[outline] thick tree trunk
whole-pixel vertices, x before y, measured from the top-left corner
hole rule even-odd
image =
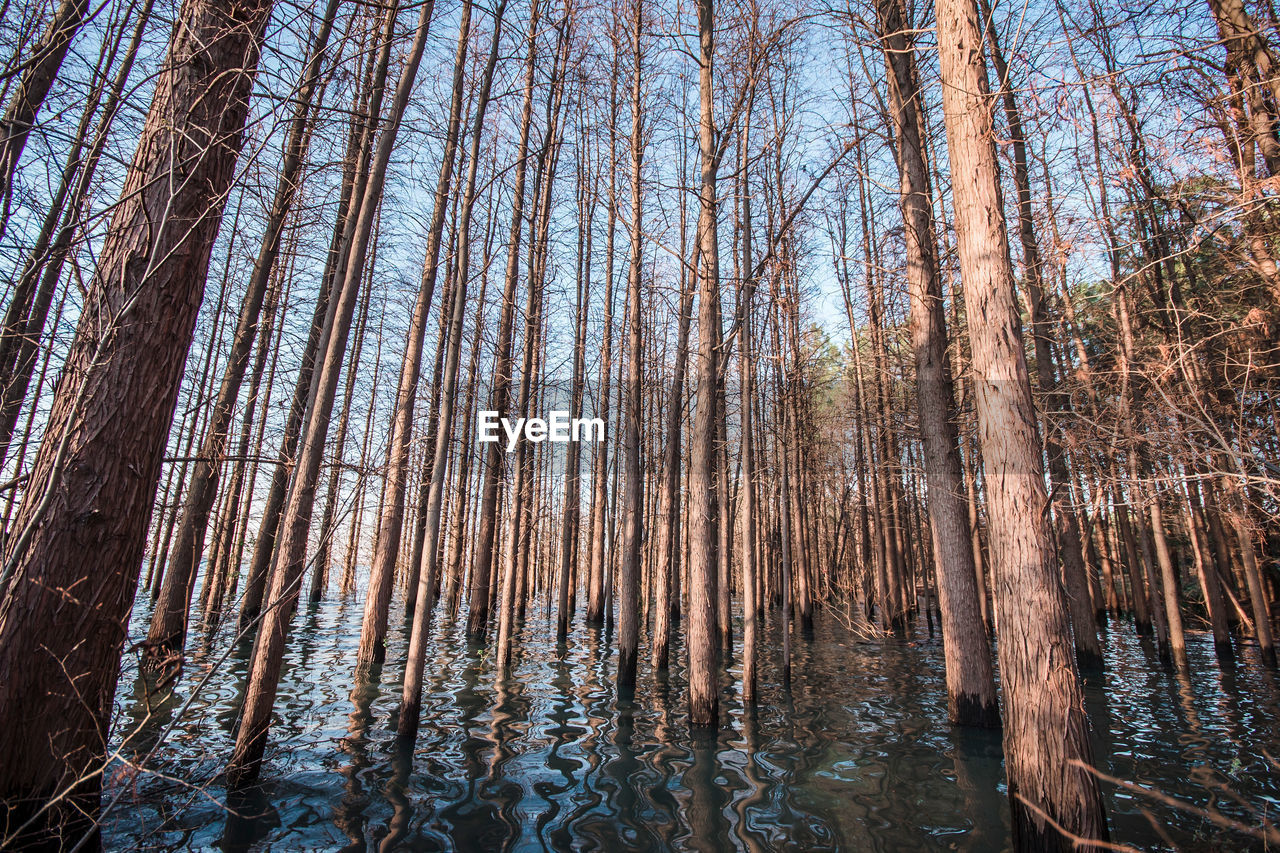
[[[1007,696],[1004,739],[1015,848],[1025,851],[1072,850],[1075,844],[1045,820],[1046,815],[1067,832],[1085,839],[1106,839],[1108,833],[1102,799],[1093,775],[1071,761],[1092,762],[1067,608],[1056,565],[1031,391],[1016,309],[1013,276],[999,194],[990,91],[983,62],[980,17],[974,0],[935,0],[943,94],[955,206],[958,246],[970,326],[975,392],[981,435],[995,569],[1001,680]]]
[[[1052,511],[1056,530],[1056,538],[1072,623],[1078,663],[1082,670],[1096,670],[1102,666],[1102,655],[1083,555],[1078,518],[1070,500],[1070,479],[1065,454],[1054,419],[1070,413],[1070,398],[1059,389],[1057,361],[1052,348],[1053,329],[1048,314],[1043,282],[1043,265],[1036,236],[1028,167],[1027,145],[1018,104],[987,0],[982,0],[988,42],[996,73],[1002,82],[1001,93],[1013,149],[1013,176],[1017,196],[1018,228],[1024,263],[1024,285],[1030,315],[1039,388],[1044,397],[1042,417],[1044,442],[1050,477]]]
[[[5,803],[4,834],[16,833],[17,845],[51,849],[77,842],[97,813],[100,770],[129,610],[135,591],[164,448],[203,291],[211,252],[242,137],[261,40],[273,4],[265,0],[226,4],[189,0],[183,5],[142,134],[122,190],[52,406],[48,426],[0,576],[5,595],[0,613],[0,717],[8,722],[0,733],[0,799]],[[37,809],[64,791],[69,797],[38,816]],[[75,588],[74,599],[57,592]]]

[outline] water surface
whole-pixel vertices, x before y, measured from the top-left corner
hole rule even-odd
[[[357,683],[352,670],[361,617],[358,597],[302,608],[294,619],[260,791],[228,807],[220,775],[232,745],[249,650],[232,642],[230,626],[208,639],[193,628],[186,671],[176,688],[157,698],[128,658],[117,695],[116,742],[132,731],[126,754],[154,752],[143,774],[118,766],[107,778],[104,841],[108,849],[345,850],[696,850],[1001,851],[1010,845],[999,735],[947,726],[941,643],[921,626],[915,638],[863,643],[833,613],[819,614],[812,640],[797,636],[791,685],[780,679],[778,625],[768,625],[760,674],[761,704],[756,714],[743,713],[733,682],[725,683],[722,731],[715,737],[694,735],[687,726],[682,668],[659,681],[643,666],[635,693],[618,695],[609,634],[579,625],[560,647],[543,604],[530,605],[511,678],[499,682],[484,647],[467,644],[464,621],[437,618],[430,647],[421,728],[411,755],[393,737],[408,632],[395,602],[386,666]],[[1268,758],[1280,755],[1276,682],[1256,666],[1251,648],[1234,668],[1220,669],[1205,634],[1188,633],[1191,676],[1180,680],[1162,666],[1124,624],[1108,634],[1105,672],[1085,685],[1100,770],[1250,823],[1249,807],[1274,815],[1280,807],[1280,775]],[[1145,849],[1249,849],[1248,840],[1222,831],[1202,817],[1104,783],[1114,839]],[[132,634],[144,636],[148,613],[138,610]]]

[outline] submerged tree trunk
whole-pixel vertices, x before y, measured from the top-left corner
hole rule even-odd
[[[690,723],[696,727],[716,727],[719,722],[719,630],[717,624],[718,574],[717,555],[718,510],[715,483],[715,440],[717,433],[718,334],[720,319],[716,309],[719,284],[719,268],[716,185],[718,156],[712,112],[713,102],[714,15],[713,0],[698,0],[700,121],[699,126],[700,172],[700,213],[697,231],[700,245],[699,285],[698,348],[695,358],[696,406],[691,440],[691,456],[689,472],[689,595],[687,628]]]
[[[516,294],[519,279],[527,169],[536,69],[538,23],[541,11],[541,0],[532,0],[518,151],[515,167],[508,249],[489,408],[503,418],[508,412],[512,371],[512,355]],[[485,450],[476,549],[468,593],[470,610],[468,615],[467,634],[473,638],[482,638],[487,631],[492,593],[493,558],[498,530],[499,494],[505,466],[504,453],[497,442],[491,442]]]
[[[635,685],[640,627],[639,601],[641,548],[644,536],[644,485],[641,467],[642,371],[642,304],[641,297],[642,239],[641,171],[643,154],[642,103],[642,68],[643,0],[633,0],[635,5],[632,31],[634,58],[631,93],[631,188],[630,259],[628,271],[628,295],[629,303],[627,374],[625,393],[623,449],[623,508],[624,536],[620,558],[619,585],[618,684],[626,686]]]
[[[1093,763],[1068,614],[1057,571],[1055,551],[1047,521],[1047,504],[1031,389],[1016,313],[1013,275],[1000,203],[993,129],[993,104],[982,59],[980,16],[974,0],[935,0],[949,157],[951,165],[959,254],[969,319],[975,391],[985,471],[995,577],[1001,680],[1007,696],[1004,741],[1015,848],[1024,851],[1071,850],[1075,844],[1047,822],[1046,815],[1067,832],[1087,840],[1108,838],[1107,822],[1096,780],[1088,771],[1069,762]]]
[[[209,260],[242,138],[261,40],[273,4],[267,0],[226,5],[202,0],[186,0],[142,131],[53,403],[47,430],[0,574],[4,597],[0,618],[0,717],[8,722],[0,732],[0,798],[5,804],[3,830],[23,846],[51,848],[76,844],[97,815],[100,775],[127,618],[135,590],[165,444],[203,291]],[[36,811],[60,793],[67,797],[40,815]],[[76,588],[73,599],[59,592]]]
[[[319,473],[349,331],[364,274],[369,245],[391,155],[423,53],[434,6],[431,0],[422,5],[412,47],[401,72],[387,124],[382,132],[358,214],[341,287],[336,288],[337,299],[330,304],[326,324],[330,330],[324,359],[320,363],[288,500],[283,514],[262,621],[255,644],[235,748],[227,769],[229,788],[239,790],[256,780],[266,743],[283,655],[285,636],[298,596]]]
[[[922,145],[923,110],[916,82],[915,48],[908,36],[899,0],[878,0],[877,9],[885,36],[885,53],[901,186],[900,202],[905,227],[912,341],[915,357],[919,420],[928,490],[928,511],[936,561],[951,722],[961,725],[999,727],[999,712],[987,638],[976,581],[955,419],[955,406],[932,212],[932,193]]]
[[[371,567],[357,660],[362,663],[381,661],[385,653],[384,644],[396,561],[399,554],[405,511],[411,433],[417,396],[425,332],[437,278],[441,243],[450,194],[461,117],[467,47],[469,42],[472,5],[469,0],[463,4],[454,66],[451,106],[420,283],[411,318],[402,364],[389,440],[386,477],[383,489],[383,504]]]

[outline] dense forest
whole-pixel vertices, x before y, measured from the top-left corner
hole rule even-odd
[[[1002,850],[1267,849],[1280,843],[1275,610],[1280,584],[1280,22],[1270,1],[896,0],[0,0],[0,849],[949,849]]]

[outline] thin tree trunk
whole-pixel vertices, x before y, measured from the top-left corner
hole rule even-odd
[[[90,7],[90,0],[61,0],[40,40],[30,51],[31,57],[0,121],[0,239],[6,232],[18,163],[44,101],[54,83],[71,42],[79,30]]]
[[[405,510],[410,444],[426,326],[436,285],[442,236],[451,193],[452,178],[460,126],[467,50],[470,37],[472,3],[466,0],[462,8],[454,66],[450,113],[421,277],[407,335],[387,453],[387,472],[383,488],[382,509],[371,567],[357,659],[362,664],[381,661],[385,653],[385,639],[396,560],[400,549]]]
[[[516,295],[520,270],[520,246],[523,229],[525,195],[537,52],[537,34],[541,11],[541,0],[533,0],[530,12],[528,50],[525,65],[525,80],[517,158],[515,167],[507,257],[489,409],[500,418],[508,414],[512,368],[512,353]],[[469,590],[468,637],[481,639],[487,631],[492,596],[494,591],[493,578],[494,553],[497,540],[500,488],[505,466],[505,456],[497,441],[488,445],[485,452],[477,540]]]
[[[221,458],[225,452],[232,418],[259,326],[259,318],[272,273],[279,256],[284,225],[297,191],[310,137],[312,97],[319,83],[322,63],[339,6],[339,0],[329,0],[303,70],[282,165],[266,228],[246,290],[224,373],[194,471],[178,527],[177,542],[151,621],[147,647],[162,659],[183,646],[190,606],[190,585],[202,559],[210,512],[217,498]]]
[[[441,391],[441,403],[427,507],[424,565],[416,588],[408,592],[416,598],[397,729],[400,738],[412,739],[419,725],[423,671],[425,666],[426,646],[439,578],[440,538],[444,486],[456,400],[456,387],[468,288],[471,226],[479,163],[479,149],[499,48],[506,1],[500,0],[494,11],[493,31],[486,64],[482,74],[471,132],[468,169],[458,227],[457,267]]]
[[[315,383],[289,497],[283,513],[265,609],[253,653],[235,748],[227,769],[229,789],[239,790],[256,780],[266,743],[283,655],[286,630],[298,596],[319,473],[347,340],[362,283],[371,235],[380,204],[389,161],[424,50],[435,1],[428,0],[421,8],[413,43],[398,80],[390,115],[381,135],[355,223],[342,284],[337,288],[326,317],[327,347]]]
[[[639,601],[641,549],[644,536],[643,525],[644,498],[641,465],[642,365],[642,222],[641,173],[644,150],[642,120],[642,74],[643,0],[633,0],[634,6],[631,35],[634,62],[631,77],[631,133],[630,137],[631,219],[629,233],[628,299],[629,303],[627,374],[625,393],[623,448],[623,512],[624,532],[619,573],[618,685],[628,687],[635,686],[640,626]]]

